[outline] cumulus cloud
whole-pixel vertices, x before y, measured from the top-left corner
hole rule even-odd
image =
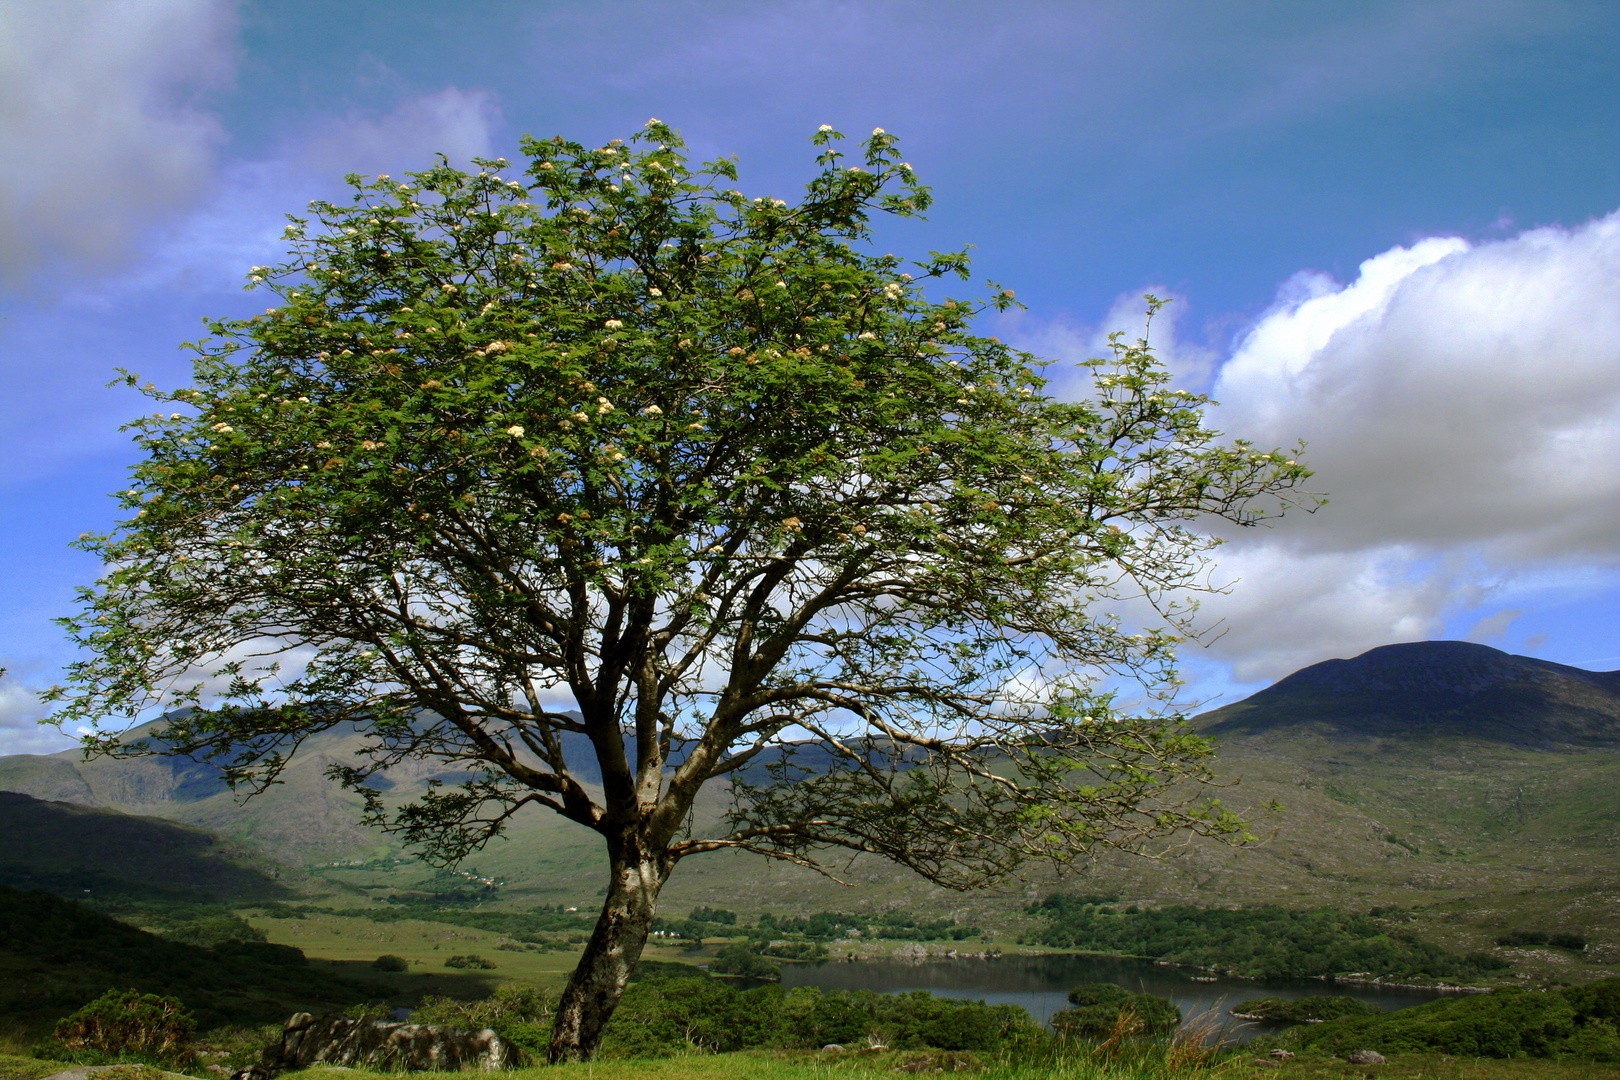
[[[1357,279],[1345,285],[1319,275],[1300,275],[1285,286],[1275,307],[1254,325],[1217,376],[1215,424],[1269,448],[1308,439],[1307,459],[1332,503],[1312,517],[1291,517],[1272,530],[1238,535],[1222,554],[1221,567],[1239,581],[1235,591],[1206,605],[1232,629],[1210,651],[1236,665],[1239,678],[1273,678],[1307,662],[1437,633],[1444,619],[1521,577],[1620,571],[1620,472],[1613,464],[1620,456],[1620,217],[1619,213],[1573,229],[1545,228],[1487,244],[1435,238],[1385,252],[1363,263]],[[1505,613],[1476,627],[1476,635],[1498,636],[1512,619]]]
[[[1364,263],[1357,281],[1341,287],[1321,278],[1307,279],[1248,335],[1217,379],[1218,423],[1266,445],[1287,445],[1302,435],[1312,444],[1308,458],[1335,504],[1295,535],[1296,543],[1315,550],[1352,550],[1399,541],[1436,549],[1471,543],[1499,560],[1615,558],[1620,525],[1620,470],[1613,468],[1620,445],[1620,217],[1618,213],[1576,229],[1539,229],[1508,240],[1472,246],[1460,240],[1430,240],[1384,253]]]
[[[1185,323],[1191,311],[1187,298],[1161,285],[1151,285],[1119,295],[1101,320],[1093,325],[1059,321],[1034,322],[1020,312],[1010,312],[997,319],[997,332],[1019,348],[1054,362],[1045,372],[1050,381],[1048,391],[1056,396],[1072,399],[1088,396],[1092,391],[1088,372],[1076,365],[1081,360],[1111,356],[1110,336],[1117,332],[1127,346],[1146,338],[1178,387],[1199,391],[1208,390],[1221,357],[1217,350],[1188,336]],[[1169,302],[1149,320],[1147,294]]]
[[[55,0],[50,4],[0,0],[0,101],[5,101],[5,124],[0,127],[0,158],[8,163],[0,175],[0,263],[19,276],[51,259],[106,264],[127,254],[134,239],[157,217],[186,205],[207,190],[213,179],[215,149],[223,137],[217,118],[199,103],[198,94],[227,84],[233,72],[234,4],[226,0],[158,0],[137,4],[112,4],[83,0]]]
[[[52,728],[40,726],[38,722],[49,714],[49,708],[39,700],[38,691],[17,674],[13,665],[11,673],[0,676],[0,754],[26,753],[31,754],[47,754],[71,748],[75,741]]]

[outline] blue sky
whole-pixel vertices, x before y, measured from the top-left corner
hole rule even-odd
[[[1153,338],[1182,379],[1221,398],[1214,423],[1272,446],[1305,438],[1331,504],[1315,516],[1231,539],[1219,568],[1234,590],[1206,604],[1226,634],[1185,654],[1195,692],[1217,699],[1255,688],[1302,665],[1393,641],[1458,636],[1589,668],[1620,667],[1620,467],[1620,77],[1620,9],[1609,3],[1023,3],[927,2],[485,3],[0,0],[0,372],[0,564],[7,568],[0,618],[0,752],[56,749],[30,689],[49,684],[72,654],[52,623],[98,568],[65,544],[109,524],[131,448],[117,429],[141,403],[104,385],[120,365],[169,385],[187,378],[183,343],[202,319],[265,306],[239,289],[248,266],[276,258],[282,215],[339,190],[343,172],[402,172],[447,155],[509,154],[524,132],[594,141],[628,135],[654,115],[681,129],[696,157],[737,154],[748,193],[790,198],[811,172],[809,137],[819,124],[893,131],[937,200],[930,222],[886,230],[882,242],[901,254],[973,244],[978,271],[1015,288],[1029,310],[1000,324],[1002,336],[1055,359],[1094,356],[1109,329],[1135,330],[1141,292],[1175,297]]]

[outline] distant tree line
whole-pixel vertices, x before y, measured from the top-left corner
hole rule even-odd
[[[1504,960],[1478,951],[1463,956],[1436,946],[1397,926],[1391,927],[1371,917],[1329,908],[1294,910],[1269,905],[1234,909],[1171,905],[1154,909],[1120,906],[1109,897],[1054,894],[1028,907],[1027,913],[1040,917],[1046,924],[1022,936],[1025,943],[1146,957],[1251,978],[1326,977],[1356,973],[1395,978],[1470,979],[1510,967]]]

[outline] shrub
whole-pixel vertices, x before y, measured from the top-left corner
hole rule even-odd
[[[408,971],[410,966],[409,961],[401,956],[390,954],[383,954],[373,961],[372,967],[379,971],[399,973]]]
[[[1600,1061],[1620,1061],[1620,1036],[1615,1033],[1620,1017],[1620,979],[1548,992],[1529,992],[1512,987],[1485,994],[1449,998],[1394,1012],[1345,1017],[1316,1025],[1292,1028],[1276,1038],[1276,1045],[1338,1054],[1364,1048],[1387,1053],[1429,1053],[1489,1057],[1570,1057]]]
[[[780,968],[757,954],[746,944],[732,944],[721,948],[708,966],[712,973],[755,978],[775,979],[780,977]]]
[[[1070,991],[1068,999],[1073,1008],[1056,1013],[1051,1020],[1054,1033],[1063,1038],[1106,1040],[1120,1033],[1123,1015],[1130,1011],[1136,1019],[1130,1034],[1152,1038],[1169,1036],[1181,1023],[1181,1010],[1166,998],[1149,994],[1135,994],[1111,982],[1079,985]]]
[[[632,981],[659,978],[693,978],[706,979],[710,978],[709,973],[696,966],[677,962],[641,959],[631,975]]]
[[[953,1051],[995,1051],[1042,1042],[1041,1030],[1020,1007],[933,997],[925,991],[883,996],[866,991],[825,994],[814,988],[798,988],[786,994],[774,985],[739,992],[721,981],[648,979],[634,983],[625,994],[607,1030],[602,1052],[618,1058],[657,1057],[693,1048],[724,1053],[757,1046],[816,1048],[830,1043],[851,1044],[870,1039],[898,1049],[935,1049]]]
[[[636,982],[625,991],[606,1032],[602,1050],[606,1056],[621,1058],[653,1058],[692,1048],[713,1052],[729,1052],[768,1043],[775,1030],[782,995],[774,986],[740,993],[722,982],[687,978],[671,979],[654,978]]]
[[[491,970],[498,966],[493,962],[477,954],[470,954],[462,955],[458,954],[447,958],[444,962],[444,966],[449,968]]]
[[[1282,1023],[1320,1022],[1345,1016],[1374,1015],[1382,1011],[1376,1006],[1352,997],[1337,995],[1312,995],[1292,1000],[1269,998],[1244,1001],[1231,1010],[1234,1015]]]
[[[109,991],[57,1023],[54,1034],[56,1042],[70,1054],[122,1058],[131,1056],[176,1064],[187,1064],[192,1056],[189,1044],[197,1024],[177,998],[140,993],[134,990]]]
[[[1515,930],[1508,934],[1498,937],[1495,943],[1500,947],[1532,947],[1545,945],[1549,943],[1549,935],[1544,932],[1537,931]]]
[[[736,913],[722,909],[717,909],[701,906],[692,911],[689,917],[690,921],[732,926],[736,924],[738,918]]]
[[[1559,933],[1550,936],[1549,943],[1554,946],[1579,951],[1585,951],[1587,943],[1582,935],[1570,933]]]
[[[821,943],[808,941],[795,942],[783,941],[774,941],[765,944],[760,950],[761,954],[777,958],[802,961],[822,959],[828,955],[828,948]]]
[[[498,988],[488,997],[470,1002],[441,996],[424,998],[412,1015],[413,1022],[439,1024],[469,1030],[491,1029],[525,1052],[543,1057],[548,1042],[555,1003],[553,995],[538,987],[525,984],[507,984]]]
[[[217,947],[225,943],[266,942],[266,934],[235,915],[225,914],[191,919],[154,927],[155,931],[172,940],[202,946]]]
[[[285,967],[296,967],[307,966],[307,958],[301,950],[293,946],[260,941],[248,941],[234,940],[214,946],[213,951],[223,956],[234,957],[243,957],[274,966]]]

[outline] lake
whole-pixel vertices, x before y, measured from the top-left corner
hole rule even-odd
[[[1241,1001],[1262,997],[1293,998],[1329,994],[1353,997],[1392,1011],[1443,997],[1443,992],[1337,984],[1305,979],[1259,981],[1220,979],[1210,982],[1194,981],[1194,971],[1162,966],[1147,960],[1075,955],[1041,955],[980,959],[958,958],[917,961],[875,959],[782,964],[782,987],[812,986],[827,990],[869,990],[885,994],[925,989],[934,995],[1019,1005],[1044,1025],[1055,1012],[1068,1007],[1066,992],[1080,983],[1112,982],[1130,990],[1164,996],[1180,1007],[1186,1019],[1214,1009],[1223,1017],[1222,1033],[1244,1041],[1267,1028],[1231,1017],[1228,1011]]]

